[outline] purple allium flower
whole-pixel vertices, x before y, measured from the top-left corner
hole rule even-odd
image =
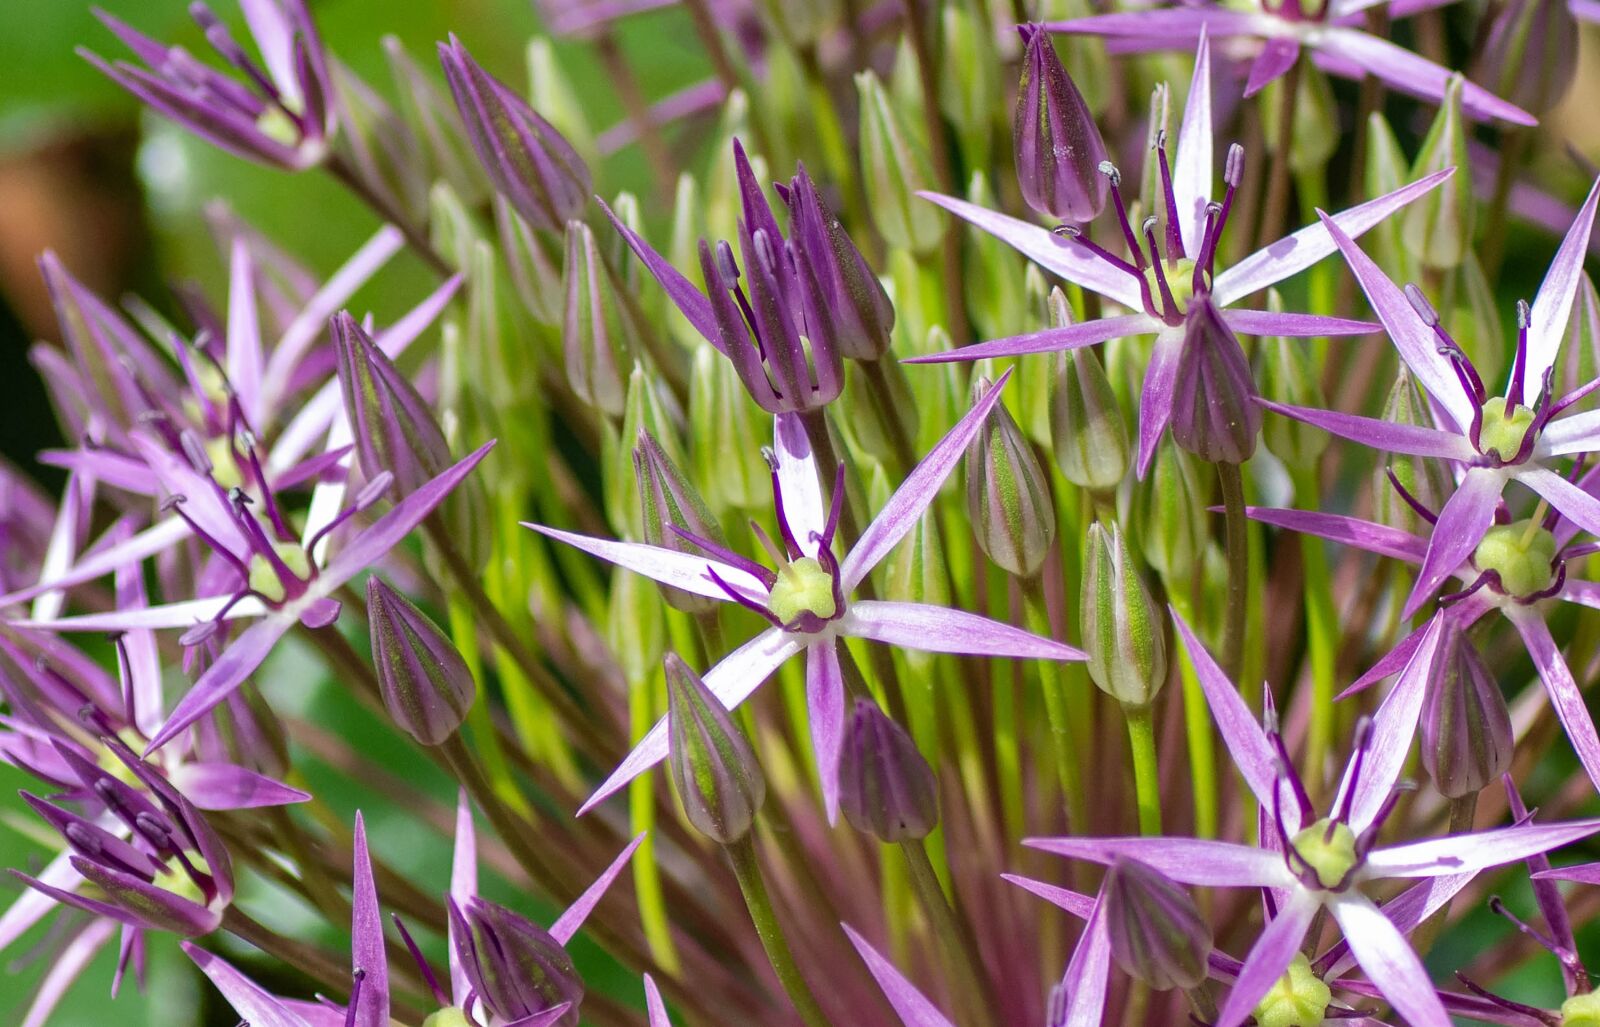
[[[336,125],[336,107],[328,59],[304,0],[241,0],[239,4],[260,55],[259,64],[233,38],[221,21],[202,3],[191,4],[190,12],[217,53],[244,76],[242,82],[221,74],[179,47],[163,45],[105,12],[95,12],[146,67],[121,61],[110,63],[83,47],[79,54],[144,103],[221,148],[245,158],[291,170],[301,170],[320,164],[327,156]]]
[[[1490,396],[1472,363],[1447,333],[1433,309],[1415,286],[1402,291],[1325,215],[1322,221],[1347,260],[1403,360],[1433,400],[1437,428],[1392,424],[1361,416],[1268,403],[1268,408],[1380,450],[1448,460],[1463,469],[1457,489],[1440,511],[1417,579],[1402,613],[1408,617],[1421,608],[1490,534],[1506,483],[1517,479],[1565,517],[1592,534],[1600,534],[1600,501],[1545,465],[1551,459],[1600,451],[1600,412],[1591,411],[1556,419],[1600,385],[1598,378],[1557,399],[1552,393],[1555,366],[1580,279],[1600,191],[1598,180],[1553,260],[1531,308],[1520,303],[1518,342],[1505,396]],[[1498,570],[1511,593],[1528,596],[1539,590],[1505,578],[1511,568],[1483,566],[1482,571]]]
[[[1367,10],[1385,4],[1385,0],[1285,0],[1281,3],[1259,0],[1243,10],[1224,4],[1196,4],[1090,16],[1044,26],[1052,32],[1104,36],[1114,50],[1135,51],[1188,48],[1198,38],[1245,40],[1257,45],[1246,89],[1247,97],[1288,71],[1305,49],[1323,71],[1358,80],[1370,74],[1401,93],[1440,102],[1452,72],[1396,44],[1359,29]],[[1528,125],[1537,124],[1535,117],[1474,83],[1465,83],[1462,107],[1475,117]]]
[[[1240,301],[1315,264],[1336,249],[1332,238],[1321,225],[1311,225],[1267,246],[1227,270],[1216,272],[1214,263],[1242,173],[1243,151],[1237,144],[1229,149],[1224,175],[1227,190],[1220,204],[1212,202],[1213,145],[1209,47],[1202,35],[1173,165],[1168,165],[1164,143],[1158,143],[1165,225],[1158,239],[1158,219],[1147,219],[1140,234],[1129,222],[1115,167],[1104,167],[1131,262],[1072,229],[1061,235],[947,195],[922,195],[1009,244],[1054,274],[1138,313],[1113,316],[915,358],[907,362],[963,361],[1072,349],[1132,335],[1155,334],[1157,339],[1140,400],[1138,473],[1142,478],[1175,411],[1179,389],[1195,389],[1202,363],[1184,359],[1191,318],[1207,312],[1234,334],[1309,337],[1360,334],[1373,330],[1367,322],[1300,313],[1278,313],[1237,307]],[[1346,231],[1360,235],[1440,183],[1452,172],[1445,170],[1339,214],[1335,220]],[[1204,333],[1213,346],[1238,348],[1237,340]],[[1223,366],[1246,366],[1242,354],[1222,362]],[[1183,367],[1187,381],[1177,380]]]
[[[1019,658],[1084,659],[1077,649],[974,614],[925,604],[848,599],[864,578],[916,524],[997,402],[1004,377],[952,429],[915,468],[842,560],[832,550],[843,496],[843,465],[838,470],[830,507],[825,505],[814,456],[799,416],[778,416],[771,473],[781,542],[765,541],[777,569],[770,569],[704,539],[688,538],[711,556],[697,556],[669,548],[595,538],[533,524],[526,526],[629,570],[695,594],[744,606],[769,621],[770,627],[732,652],[705,674],[705,682],[730,710],[740,704],[783,662],[804,651],[811,732],[829,821],[837,818],[837,767],[846,714],[845,689],[836,645],[843,635],[921,650]],[[659,721],[579,811],[585,812],[667,756],[666,719]]]
[[[1247,956],[1215,1027],[1239,1027],[1286,972],[1318,912],[1326,909],[1340,925],[1352,955],[1380,991],[1414,1027],[1449,1027],[1450,1020],[1417,956],[1393,920],[1360,890],[1364,882],[1389,878],[1446,878],[1526,858],[1600,832],[1600,819],[1545,826],[1524,825],[1379,848],[1377,835],[1399,796],[1397,782],[1412,744],[1428,669],[1438,643],[1439,625],[1431,625],[1376,717],[1358,727],[1354,751],[1328,815],[1318,818],[1300,781],[1288,765],[1281,737],[1257,724],[1234,687],[1177,614],[1173,615],[1224,741],[1264,815],[1260,847],[1220,841],[1166,838],[1032,839],[1025,844],[1062,855],[1109,865],[1122,857],[1136,859],[1181,884],[1268,889],[1274,914]]]

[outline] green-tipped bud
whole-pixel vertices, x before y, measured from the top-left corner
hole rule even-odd
[[[690,390],[690,438],[694,440],[694,473],[703,495],[715,511],[754,510],[771,499],[770,471],[755,445],[727,445],[727,441],[761,439],[770,435],[770,419],[765,417],[746,391],[732,363],[708,345],[694,351]]]
[[[1293,171],[1304,173],[1320,171],[1336,150],[1341,138],[1340,133],[1328,131],[1327,126],[1338,123],[1337,103],[1326,75],[1313,65],[1304,64],[1299,78],[1289,143],[1290,166]],[[1261,110],[1277,112],[1281,101],[1281,91],[1289,78],[1278,78],[1264,88],[1259,102]],[[1264,119],[1265,136],[1269,152],[1276,153],[1278,149],[1279,118],[1275,115]]]
[[[1568,90],[1577,70],[1579,26],[1566,0],[1512,0],[1497,9],[1473,77],[1490,90],[1539,118],[1555,107]]]
[[[1413,253],[1425,268],[1448,271],[1460,264],[1471,245],[1475,205],[1470,175],[1458,172],[1406,208],[1402,229],[1404,247]],[[1461,108],[1462,77],[1451,77],[1433,123],[1412,166],[1410,176],[1413,180],[1449,167],[1470,168],[1465,123]]]
[[[870,208],[877,230],[892,246],[927,254],[938,244],[946,227],[939,209],[914,195],[919,190],[931,188],[935,180],[921,121],[898,108],[873,71],[865,71],[856,76],[861,105],[859,146],[867,194],[874,198]]]
[[[1453,491],[1454,485],[1447,472],[1436,460],[1413,456],[1395,455],[1374,471],[1373,487],[1375,520],[1393,527],[1426,535],[1432,529],[1398,490],[1402,487],[1415,502],[1436,515]],[[1381,419],[1394,424],[1432,427],[1429,412],[1408,371],[1402,368],[1385,402]]]
[[[670,771],[687,819],[696,829],[724,846],[740,840],[749,833],[766,796],[766,782],[751,746],[722,703],[695,672],[675,654],[669,653],[665,661],[669,697],[668,722]]]
[[[969,445],[964,459],[969,513],[979,544],[991,560],[1015,576],[1030,577],[1039,571],[1055,535],[1056,519],[1047,476],[1018,425],[1003,404],[997,404]],[[985,395],[992,384],[982,376],[973,382],[973,402]]]
[[[680,467],[684,463],[676,431],[666,406],[671,397],[659,378],[635,363],[629,377],[620,432],[608,423],[602,425],[602,469],[605,511],[613,529],[619,536],[636,539],[644,536],[643,518],[632,450],[642,432],[649,432]]]
[[[411,134],[420,142],[434,178],[443,178],[467,204],[476,205],[490,189],[489,184],[466,137],[452,100],[441,84],[414,59],[396,36],[386,35],[382,42],[400,104],[400,113],[410,127]]]
[[[475,680],[462,657],[446,634],[425,614],[375,574],[367,581],[367,597],[373,661],[385,706],[394,722],[423,745],[436,746],[450,738],[462,724],[475,699]]]
[[[903,728],[885,715],[870,699],[857,699],[839,757],[839,805],[847,820],[857,829],[887,843],[924,838],[937,826],[939,814],[937,784],[932,768]]]
[[[1363,170],[1365,195],[1380,196],[1401,188],[1409,181],[1409,162],[1390,125],[1381,113],[1373,112],[1368,119],[1368,147]],[[1407,251],[1402,245],[1401,240],[1404,217],[1391,217],[1374,226],[1363,239],[1362,246],[1376,261],[1399,281],[1405,281],[1418,277],[1416,255]]]
[[[568,221],[566,228],[563,335],[566,371],[569,384],[577,396],[606,415],[616,418],[623,413],[626,396],[621,371],[631,365],[636,346],[637,327],[619,299],[620,284],[602,255],[591,228],[581,221]]]
[[[680,532],[694,535],[720,545],[726,543],[721,529],[697,490],[649,431],[640,431],[632,453],[641,504],[642,524],[645,541],[654,546],[690,553],[701,551],[694,544],[686,540]],[[688,614],[705,614],[721,605],[719,601],[669,586],[662,586],[662,594],[670,605]]]
[[[1470,796],[1499,779],[1510,767],[1514,743],[1511,720],[1502,691],[1473,644],[1454,621],[1446,617],[1430,674],[1421,715],[1421,759],[1438,792],[1449,798]]]
[[[1263,397],[1278,403],[1315,408],[1325,407],[1322,392],[1303,340],[1280,337],[1264,337],[1257,345],[1258,377]],[[1305,467],[1316,461],[1327,447],[1329,439],[1326,432],[1293,418],[1269,414],[1263,422],[1263,438],[1269,450],[1289,467]],[[1282,311],[1282,299],[1275,289],[1268,293],[1268,310]]]
[[[1147,560],[1163,577],[1170,588],[1191,589],[1190,580],[1197,561],[1204,559],[1207,537],[1195,512],[1206,509],[1211,500],[1210,485],[1213,475],[1201,475],[1192,457],[1175,447],[1159,447],[1147,482],[1144,524],[1141,545]]]
[[[1119,857],[1108,870],[1102,886],[1102,900],[1112,955],[1119,967],[1127,974],[1156,990],[1193,989],[1206,979],[1213,940],[1211,929],[1186,890],[1146,864]]]
[[[1050,404],[1050,437],[1056,463],[1067,480],[1080,487],[1098,491],[1115,490],[1130,466],[1130,448],[1127,428],[1106,372],[1092,348],[1082,347],[1058,354]],[[1058,290],[1052,293],[1051,302],[1058,326],[1067,322],[1065,299]]]
[[[1125,706],[1145,707],[1153,700],[1165,681],[1167,668],[1163,615],[1137,571],[1119,528],[1113,523],[1109,531],[1099,522],[1089,528],[1081,592],[1082,637],[1090,675],[1099,688]]]
[[[551,329],[561,326],[564,309],[564,295],[559,241],[551,234],[534,231],[503,196],[495,194],[492,204],[500,251],[512,283],[523,306],[536,324]]]
[[[995,109],[1002,101],[999,73],[1002,63],[996,51],[994,34],[976,3],[968,1],[946,5],[940,15],[944,58],[939,93],[941,110],[955,127],[964,153],[972,166],[987,167],[993,133]]]

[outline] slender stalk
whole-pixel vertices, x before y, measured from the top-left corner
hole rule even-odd
[[[810,1027],[828,1027],[829,1023],[797,966],[768,894],[751,835],[747,834],[742,838],[725,846],[753,924],[774,971],[802,1020]]]
[[[1339,632],[1338,616],[1333,597],[1333,582],[1322,540],[1308,534],[1301,537],[1304,595],[1308,642],[1308,657],[1312,674],[1312,696],[1306,746],[1310,785],[1316,789],[1323,783],[1322,770],[1333,740],[1335,725],[1334,699]],[[1313,464],[1294,471],[1296,494],[1304,496],[1317,496],[1318,470]]]
[[[1087,823],[1086,800],[1071,721],[1072,702],[1064,669],[1057,661],[1037,661],[1058,776],[1064,795],[1069,834],[1084,830]],[[1048,615],[1042,579],[1037,576],[1022,581],[1025,600],[1026,622],[1029,630],[1046,637],[1055,637]]]
[[[883,362],[894,358],[887,354],[878,361],[857,361],[857,366],[867,384],[871,402],[885,431],[900,476],[907,475],[917,462],[913,439],[914,434],[904,418],[902,409],[895,399]]]
[[[1479,792],[1453,798],[1449,802],[1449,825],[1446,834],[1455,835],[1470,832],[1473,827],[1477,810]],[[1425,957],[1440,936],[1449,916],[1451,904],[1447,902],[1417,928],[1412,937],[1412,943],[1419,956]]]
[[[1223,463],[1216,464],[1224,503],[1227,566],[1227,593],[1224,630],[1223,668],[1237,681],[1241,665],[1247,612],[1249,561],[1246,533],[1247,526],[1242,476],[1239,464]]]
[[[681,972],[681,963],[671,937],[671,927],[664,900],[660,868],[656,855],[654,837],[656,815],[655,786],[651,775],[641,775],[629,783],[628,798],[631,832],[647,835],[630,864],[637,894],[640,920],[651,954],[657,963],[675,977]],[[659,671],[629,684],[630,737],[642,737],[656,721],[655,699]]]
[[[363,179],[359,172],[342,159],[335,155],[324,165],[330,174],[384,221],[395,226],[403,235],[409,247],[443,279],[455,273],[455,269],[433,246],[427,235],[425,226],[419,226],[402,211],[396,208],[391,201]]]
[[[806,411],[799,415],[805,427],[814,455],[814,461],[823,480],[830,483],[841,461],[828,425],[825,410],[819,408]],[[841,507],[839,530],[846,544],[851,546],[859,538],[861,526],[857,507],[865,508],[854,477],[847,468],[845,477],[846,497]]]
[[[952,983],[952,988],[960,1015],[958,1022],[974,1027],[988,1024],[993,1018],[988,1011],[996,1008],[987,993],[981,961],[972,942],[971,932],[951,904],[940,884],[921,840],[908,840],[899,843],[906,857],[912,886],[939,942],[946,973]]]
[[[1123,706],[1126,719],[1135,784],[1140,832],[1148,837],[1162,834],[1158,770],[1157,766],[1155,734],[1151,706]]]
[[[1281,237],[1289,200],[1292,140],[1301,64],[1297,59],[1278,83],[1280,89],[1277,116],[1277,144],[1272,153],[1267,189],[1263,203],[1263,213],[1257,228],[1258,245],[1265,245]]]
[[[223,929],[265,953],[296,969],[329,990],[333,997],[348,997],[351,985],[351,969],[313,945],[281,935],[251,917],[236,906],[230,906],[223,914]]]

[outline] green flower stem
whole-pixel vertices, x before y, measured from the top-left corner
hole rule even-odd
[[[946,974],[950,981],[958,1013],[957,1022],[966,1027],[983,1027],[992,1022],[993,1003],[988,998],[981,962],[973,945],[971,932],[958,912],[951,904],[936,875],[921,840],[907,840],[899,844],[905,855],[912,886],[938,940]]]
[[[1308,728],[1306,766],[1311,769],[1313,789],[1321,785],[1319,771],[1324,765],[1334,737],[1336,661],[1339,643],[1338,615],[1333,599],[1332,581],[1323,541],[1307,533],[1301,539],[1309,659],[1312,673],[1312,698]],[[1317,470],[1314,465],[1295,469],[1295,494],[1305,496],[1317,495]]]
[[[883,363],[894,359],[891,355],[886,354],[878,361],[858,361],[856,365],[868,388],[868,399],[883,426],[897,465],[894,469],[902,479],[918,462],[910,426],[906,423],[901,406],[897,403]]]
[[[1180,648],[1178,665],[1183,696],[1185,727],[1192,785],[1196,838],[1215,838],[1218,830],[1218,792],[1214,736],[1206,702],[1196,673],[1186,654]],[[1177,590],[1168,597],[1176,610],[1190,624],[1196,623],[1196,608],[1189,595]]]
[[[646,835],[630,864],[636,892],[640,920],[648,948],[656,962],[672,976],[679,976],[681,963],[672,940],[670,922],[664,898],[659,864],[656,857],[654,832],[656,817],[655,784],[652,775],[640,775],[629,783],[628,792],[631,833]],[[657,715],[654,699],[664,673],[660,668],[644,679],[629,683],[628,700],[630,723],[630,737],[642,737],[654,723]]]
[[[482,754],[486,774],[497,794],[521,814],[528,815],[529,809],[513,777],[494,724],[492,710],[488,702],[474,702],[466,717],[466,727],[472,738],[476,751]],[[457,597],[452,597],[448,603],[451,633],[474,681],[485,682],[475,623],[465,604]],[[523,732],[517,719],[516,706],[511,706],[512,720],[522,744],[531,748],[534,741]],[[508,701],[512,690],[507,689]]]
[[[429,239],[426,225],[419,225],[366,182],[360,173],[341,157],[334,155],[324,165],[329,174],[359,199],[384,221],[394,225],[400,230],[410,248],[441,278],[448,278],[456,271],[433,246]]]
[[[1279,81],[1279,102],[1277,112],[1277,145],[1272,154],[1262,215],[1257,226],[1258,245],[1265,245],[1281,237],[1288,208],[1291,179],[1291,152],[1293,148],[1293,130],[1302,62],[1298,58]]]
[[[1152,709],[1149,705],[1140,707],[1124,706],[1134,774],[1140,832],[1148,837],[1162,834],[1160,800],[1155,735]]]
[[[1446,903],[1418,927],[1412,936],[1412,943],[1419,956],[1425,957],[1439,938],[1448,919],[1452,903]],[[1469,795],[1453,798],[1449,801],[1449,825],[1446,833],[1451,836],[1472,831],[1477,810],[1479,794],[1475,792]]]
[[[754,926],[769,960],[783,987],[801,1018],[810,1027],[829,1027],[829,1020],[822,1011],[796,964],[768,894],[751,835],[747,835],[741,839],[725,846]]]
[[[1237,682],[1240,672],[1246,624],[1249,574],[1249,562],[1244,492],[1240,465],[1223,462],[1216,465],[1224,503],[1227,565],[1226,600],[1222,665],[1225,671]]]
[[[1037,661],[1058,778],[1063,792],[1069,833],[1081,832],[1087,823],[1087,805],[1073,732],[1071,711],[1073,703],[1064,667],[1054,660]],[[1042,580],[1036,576],[1023,581],[1027,625],[1030,631],[1045,637],[1055,637],[1048,614]]]

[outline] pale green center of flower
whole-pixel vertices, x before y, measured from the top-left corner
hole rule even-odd
[[[277,568],[264,556],[258,553],[252,556],[249,565],[249,588],[274,603],[282,603],[287,595],[285,584],[280,578]],[[302,581],[309,580],[311,573],[309,560],[303,548],[296,544],[279,542],[274,544],[274,552],[291,573]]]
[[[212,466],[212,477],[221,488],[225,490],[244,486],[244,477],[236,458],[230,439],[225,436],[218,436],[205,443],[205,452]]]
[[[1303,954],[1297,954],[1286,972],[1270,989],[1255,1010],[1254,1017],[1259,1027],[1320,1027],[1331,998],[1331,988],[1313,973],[1308,960]]]
[[[1515,597],[1524,597],[1547,590],[1554,580],[1553,564],[1557,542],[1551,533],[1529,520],[1491,527],[1473,554],[1473,562],[1481,572],[1497,572],[1503,593]]]
[[[1562,1027],[1600,1027],[1600,993],[1592,992],[1569,997],[1562,1005],[1560,1010]]]
[[[428,1016],[423,1022],[422,1027],[472,1027],[472,1023],[461,1009],[452,1006],[444,1008]]]
[[[1314,871],[1322,888],[1332,889],[1341,885],[1360,861],[1356,848],[1356,835],[1344,822],[1333,822],[1323,819],[1302,830],[1292,839],[1291,844],[1302,861]]]
[[[838,612],[834,597],[832,576],[814,557],[803,557],[782,567],[768,597],[768,609],[781,623],[788,624],[803,614],[809,613],[822,620],[832,619]]]
[[[135,789],[144,789],[143,782],[109,746],[100,746],[96,762],[97,768],[107,775]],[[118,733],[119,738],[137,753],[143,748],[146,740],[130,727]]]
[[[1178,261],[1164,261],[1163,271],[1176,308],[1175,313],[1182,314],[1193,295],[1193,279],[1195,260],[1181,257]],[[1164,304],[1163,299],[1153,266],[1147,268],[1143,271],[1152,299],[1159,310]]]
[[[296,146],[301,140],[301,131],[290,117],[276,106],[269,106],[257,120],[257,128],[267,137],[286,146]]]
[[[1482,423],[1479,436],[1479,451],[1486,456],[1492,457],[1503,462],[1512,460],[1518,453],[1535,416],[1532,410],[1518,404],[1511,404],[1502,397],[1492,397],[1482,406]]]

